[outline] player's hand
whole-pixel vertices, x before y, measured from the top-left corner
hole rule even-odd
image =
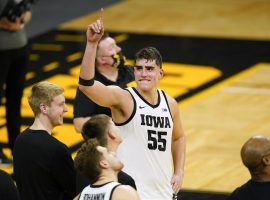
[[[0,20],[0,25],[1,29],[8,31],[16,32],[20,30],[21,30],[21,18],[16,18],[15,22],[12,22],[10,21],[5,17]]]
[[[101,38],[102,37],[104,32],[103,23],[103,13],[104,11],[102,7],[99,14],[99,19],[95,22],[89,25],[88,26],[87,32],[86,34],[88,43],[89,42],[94,43],[98,43]]]
[[[178,193],[182,186],[183,178],[183,174],[174,174],[172,177],[171,181],[171,185],[174,192],[176,194]]]

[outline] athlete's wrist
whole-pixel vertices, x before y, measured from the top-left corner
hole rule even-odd
[[[180,175],[180,176],[184,175],[184,170],[182,169],[177,169],[179,170],[175,170],[174,173],[176,175]]]

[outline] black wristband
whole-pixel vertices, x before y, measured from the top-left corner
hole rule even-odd
[[[95,80],[93,79],[95,78],[93,78],[89,80],[83,79],[80,77],[79,78],[79,84],[85,86],[92,86],[93,85]]]

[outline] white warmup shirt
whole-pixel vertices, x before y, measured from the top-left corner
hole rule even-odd
[[[127,121],[121,124],[116,124],[119,126],[123,141],[119,147],[117,154],[120,159],[124,164],[124,168],[123,171],[127,172],[135,181],[139,195],[142,200],[168,200],[172,199],[173,190],[170,183],[173,171],[173,166],[171,152],[172,131],[173,125],[172,118],[165,93],[158,89],[158,103],[154,105],[149,104],[138,92],[135,88],[126,88],[131,94],[134,100],[134,109],[132,115]]]

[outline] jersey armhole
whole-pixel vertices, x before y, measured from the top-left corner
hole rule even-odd
[[[112,196],[114,191],[117,187],[122,185],[123,184],[119,184],[117,185],[112,188],[109,200],[112,200]]]
[[[172,120],[173,120],[172,113],[171,115],[171,110],[169,105],[168,100],[164,91],[162,89],[161,91],[165,99],[169,112]]]
[[[129,92],[133,100],[134,105],[132,113],[128,119],[124,122],[120,123],[115,123],[116,126],[122,126],[126,124],[132,120],[136,112],[137,106],[134,96],[132,94],[128,89],[129,88],[124,89]]]

